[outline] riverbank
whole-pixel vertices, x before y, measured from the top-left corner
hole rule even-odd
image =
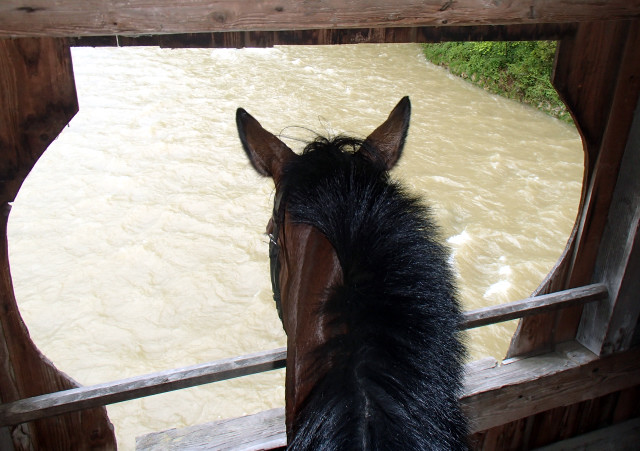
[[[427,59],[433,63],[447,68],[453,74],[459,76],[477,85],[490,92],[528,104],[566,122],[572,123],[571,116],[551,84],[551,77],[556,46],[556,42],[544,41],[527,41],[525,42],[450,42],[435,44],[425,44],[423,50]]]

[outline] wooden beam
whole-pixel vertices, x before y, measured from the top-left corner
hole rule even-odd
[[[128,400],[261,372],[285,367],[286,361],[286,348],[280,348],[254,354],[226,359],[179,369],[174,369],[107,383],[47,394],[0,405],[0,426],[14,424],[59,414]],[[602,285],[592,285],[572,290],[481,309],[465,313],[462,328],[470,328],[512,319],[523,316],[573,305],[599,301],[607,297],[606,287]],[[481,360],[467,365],[467,372],[494,366],[496,361]]]
[[[430,43],[450,41],[504,41],[527,40],[559,40],[574,34],[578,25],[574,23],[560,23],[556,24],[532,24],[477,26],[362,28],[283,31],[272,31],[188,33],[161,35],[123,36],[87,36],[68,38],[71,46],[105,47],[146,46],[157,46],[163,48],[261,48],[282,45],[327,45],[377,43]]]
[[[105,405],[223,380],[285,367],[286,360],[286,348],[280,348],[274,350],[243,356],[230,358],[208,363],[154,373],[113,382],[78,388],[34,397],[7,404],[0,405],[0,426],[23,423],[35,419],[88,408]]]
[[[640,314],[640,303],[637,298],[640,291],[640,206],[640,178],[637,173],[640,166],[640,103],[637,108],[626,150],[623,157],[607,221],[600,246],[593,278],[607,284],[611,297],[597,305],[588,306],[584,310],[577,336],[578,341],[599,356],[628,349],[631,345]]]
[[[131,35],[211,32],[222,31],[258,31],[421,26],[462,26],[584,22],[640,18],[640,0],[613,0],[598,2],[591,0],[515,0],[507,2],[475,0],[398,0],[391,2],[368,0],[318,0],[314,1],[282,0],[237,1],[229,0],[186,0],[179,2],[172,0],[132,0],[124,2],[119,0],[61,0],[54,2],[47,0],[5,0],[0,3],[0,37],[26,37],[49,36],[63,37],[101,35]]]
[[[463,329],[469,329],[495,323],[553,311],[563,308],[606,300],[608,296],[607,287],[603,284],[595,284],[545,295],[532,297],[500,305],[486,307],[463,313]]]

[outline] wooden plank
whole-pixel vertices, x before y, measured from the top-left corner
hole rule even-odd
[[[226,359],[179,369],[170,370],[92,386],[73,389],[34,397],[0,405],[0,426],[23,423],[35,419],[128,400],[247,375],[285,367],[286,348],[279,348],[275,350]]]
[[[608,294],[606,286],[602,284],[595,284],[558,292],[529,298],[495,306],[490,306],[463,313],[462,329],[468,329],[510,320],[532,315],[543,313],[577,305],[582,305],[598,301],[602,301],[608,298]]]
[[[320,0],[314,1],[282,0],[242,1],[224,0],[185,0],[178,3],[172,0],[132,0],[124,2],[120,0],[61,0],[54,2],[47,0],[4,0],[0,5],[0,37],[127,35],[216,32],[214,31],[259,31],[381,27],[497,25],[543,23],[564,23],[630,19],[640,17],[640,0],[610,0],[602,3],[589,0],[515,0],[507,2],[488,2],[480,0],[398,0],[391,2],[368,0]]]
[[[197,33],[186,33],[163,35],[123,36],[88,36],[69,38],[71,46],[109,47],[142,46],[157,46],[163,48],[261,48],[282,45],[327,45],[377,43],[431,43],[447,41],[490,41],[513,40],[559,40],[575,33],[578,24],[529,24],[485,26],[415,27],[374,28],[333,29],[323,30],[272,31]]]
[[[266,450],[286,446],[287,442],[285,426],[285,408],[281,407],[242,417],[223,420],[177,429],[158,432],[136,437],[136,450],[153,451],[177,451],[186,449],[195,450],[241,450],[245,451],[260,450]]]
[[[461,399],[464,411],[470,419],[471,433],[493,428],[561,406],[567,406],[635,386],[640,384],[640,349],[635,349],[603,358],[599,358],[576,342],[569,342],[559,346],[555,352],[519,360],[477,373],[472,377],[466,379],[464,393]]]

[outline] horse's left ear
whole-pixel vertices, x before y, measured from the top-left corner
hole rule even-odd
[[[411,108],[411,104],[408,96],[404,96],[391,112],[385,122],[373,131],[366,139],[361,149],[372,161],[379,161],[389,170],[396,164],[400,157],[403,149],[408,132]]]
[[[236,121],[240,140],[245,151],[252,165],[257,172],[262,175],[272,177],[277,184],[279,182],[285,163],[297,155],[290,148],[274,135],[262,127],[259,122],[242,108],[238,108],[236,114]]]

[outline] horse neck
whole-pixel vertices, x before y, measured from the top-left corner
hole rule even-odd
[[[340,283],[342,279],[340,265],[335,251],[324,235],[311,225],[290,223],[286,215],[284,230],[281,237],[283,246],[280,275],[282,307],[284,327],[287,333],[286,409],[286,419],[288,435],[292,434],[293,424],[303,402],[320,375],[308,370],[314,361],[313,351],[326,342],[331,336],[327,317],[319,311],[330,295],[330,288]]]

